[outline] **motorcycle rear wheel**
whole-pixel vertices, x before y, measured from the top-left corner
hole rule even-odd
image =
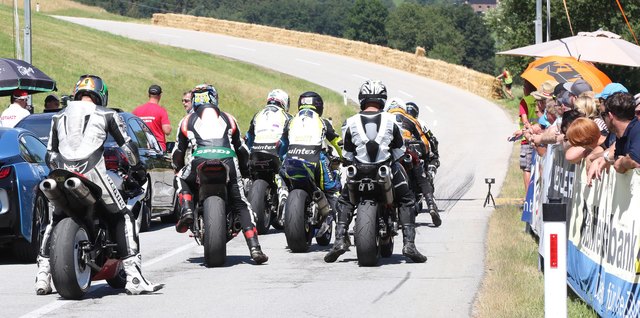
[[[261,179],[256,179],[253,183],[251,190],[249,194],[249,199],[251,207],[254,212],[256,216],[256,226],[259,236],[267,233],[269,229],[271,221],[271,212],[268,207],[267,196],[267,191],[269,191],[269,185],[266,181]]]
[[[89,241],[89,236],[85,229],[79,222],[72,218],[65,218],[57,224],[54,229],[51,240],[51,260],[52,280],[58,292],[63,298],[76,300],[81,299],[90,287],[92,273],[91,268],[82,260],[83,253],[81,249],[82,244]]]
[[[205,265],[208,267],[219,267],[225,264],[226,256],[226,237],[227,227],[225,201],[216,196],[212,196],[205,199],[203,206],[204,236],[203,240]]]
[[[307,252],[309,247],[309,240],[311,233],[311,228],[307,221],[305,213],[306,211],[306,204],[308,195],[304,190],[294,189],[289,194],[286,205],[285,222],[285,227],[284,229],[285,235],[289,249],[294,253],[300,253]]]
[[[378,239],[377,214],[377,205],[370,202],[366,202],[359,205],[358,208],[355,223],[354,235],[358,262],[360,266],[373,266],[377,265],[379,256],[378,249]]]

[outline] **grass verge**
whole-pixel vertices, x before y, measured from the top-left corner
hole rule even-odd
[[[474,306],[474,317],[487,318],[544,317],[544,277],[538,270],[538,244],[532,236],[524,232],[524,223],[520,221],[521,215],[520,205],[498,205],[490,218],[487,235],[485,266],[485,275]],[[506,179],[503,184],[499,198],[522,198],[524,190],[522,179],[522,173],[519,167],[519,144],[515,144],[513,150]],[[577,297],[570,296],[568,300],[568,317],[597,317],[596,313]]]
[[[274,88],[281,88],[288,92],[292,101],[291,113],[296,110],[297,95],[309,90],[317,91],[325,100],[325,116],[333,118],[335,123],[341,123],[348,116],[356,112],[357,108],[353,105],[345,106],[341,95],[319,85],[253,65],[194,51],[133,40],[69,23],[41,14],[35,14],[32,20],[32,60],[34,65],[56,80],[59,88],[58,94],[70,94],[79,76],[83,74],[95,74],[101,76],[109,86],[109,105],[129,111],[147,101],[147,88],[152,84],[160,84],[163,88],[162,105],[167,108],[171,123],[175,127],[184,114],[181,102],[182,92],[204,82],[212,83],[219,91],[221,108],[235,116],[239,121],[242,131],[246,131],[251,116],[264,106],[268,92]],[[0,57],[14,57],[12,28],[0,29]],[[0,4],[0,21],[11,21],[11,8]],[[33,102],[37,112],[42,111],[45,94],[34,95]],[[9,98],[1,98],[0,104],[9,105]]]

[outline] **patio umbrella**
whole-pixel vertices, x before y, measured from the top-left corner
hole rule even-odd
[[[634,44],[622,39],[619,35],[607,31],[599,30],[594,32],[580,32],[575,36],[527,46],[497,53],[497,54],[510,55],[539,57],[554,56],[561,56],[572,57],[581,60],[597,63],[627,66],[636,67],[640,67],[640,46]]]
[[[10,96],[15,89],[21,89],[26,91],[30,94],[40,92],[46,92],[56,90],[56,84],[54,80],[32,65],[24,61],[15,59],[0,58],[0,96]]]
[[[580,78],[582,78],[591,85],[594,92],[601,92],[607,84],[611,83],[609,77],[598,69],[593,64],[583,61],[579,61],[571,57],[552,56],[539,59],[529,64],[528,68],[520,76],[532,83],[535,87],[539,87],[544,82],[548,80],[554,80],[560,83],[567,82],[572,82]]]

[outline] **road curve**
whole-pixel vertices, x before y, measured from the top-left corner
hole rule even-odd
[[[505,177],[511,146],[505,139],[516,127],[503,110],[487,100],[452,86],[402,71],[355,59],[303,49],[201,32],[148,25],[80,18],[57,17],[64,20],[135,39],[201,51],[258,65],[308,80],[341,93],[345,90],[351,99],[355,99],[360,85],[367,78],[382,79],[388,87],[390,95],[413,101],[421,106],[421,117],[427,121],[440,141],[441,166],[436,181],[436,195],[440,208],[445,208],[441,228],[429,228],[430,218],[422,214],[418,218],[419,227],[416,245],[430,258],[426,264],[406,263],[401,254],[401,238],[397,238],[393,257],[383,260],[378,268],[361,268],[356,265],[354,248],[334,264],[325,264],[322,260],[325,250],[316,246],[308,254],[292,254],[287,249],[283,233],[274,233],[260,237],[263,248],[270,258],[267,266],[250,266],[246,245],[240,238],[228,243],[229,265],[223,268],[209,269],[202,267],[203,253],[186,235],[177,235],[171,226],[156,225],[151,232],[142,234],[144,268],[150,279],[167,283],[161,294],[142,297],[126,297],[98,282],[85,301],[62,302],[56,294],[37,298],[32,289],[34,265],[2,264],[0,268],[8,281],[0,287],[8,316],[38,317],[43,315],[56,316],[123,315],[134,312],[141,317],[162,317],[184,314],[199,316],[236,316],[259,315],[263,317],[301,316],[330,317],[398,316],[413,317],[466,317],[471,315],[472,305],[484,271],[484,249],[487,221],[492,209],[482,207],[487,190],[484,178],[491,177],[497,179],[492,191],[496,196]]]

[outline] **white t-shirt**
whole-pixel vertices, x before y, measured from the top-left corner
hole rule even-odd
[[[3,111],[0,117],[0,126],[3,127],[12,128],[22,119],[30,114],[30,112],[19,105],[14,103],[9,106],[5,111]]]

